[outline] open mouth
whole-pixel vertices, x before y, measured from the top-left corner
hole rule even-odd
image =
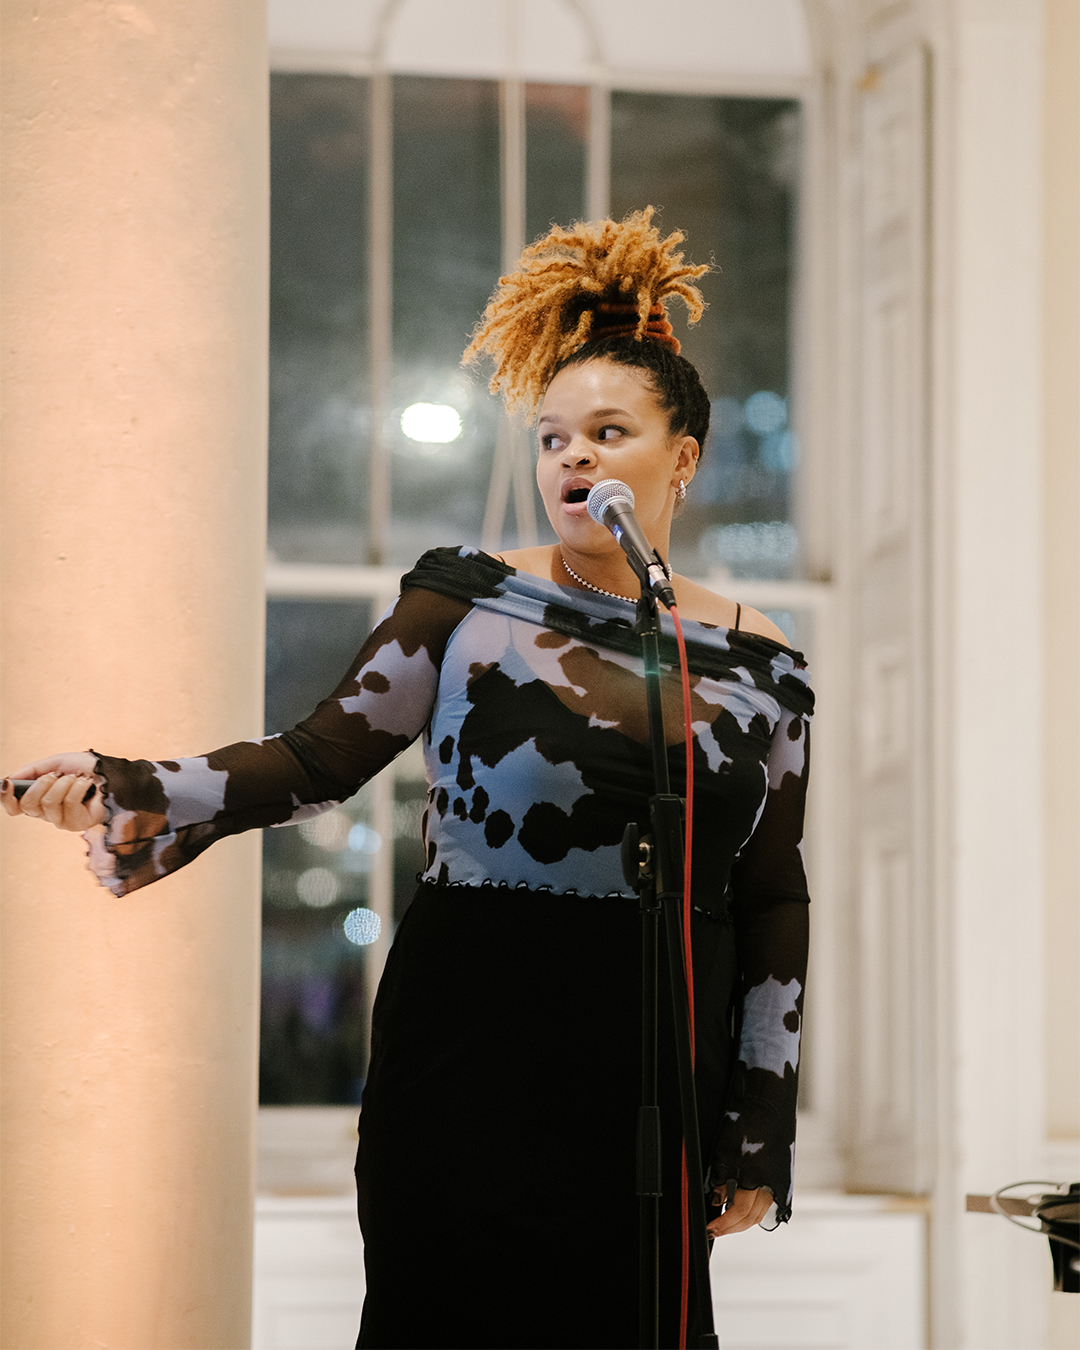
[[[592,485],[589,481],[581,477],[570,479],[563,483],[560,494],[562,502],[568,505],[585,503]]]

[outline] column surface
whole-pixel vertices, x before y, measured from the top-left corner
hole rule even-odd
[[[1042,719],[1041,439],[1043,354],[1041,346],[1042,33],[1040,7],[1027,0],[955,0],[946,111],[950,138],[946,162],[949,227],[938,258],[939,295],[948,308],[948,346],[941,354],[939,397],[945,408],[938,524],[944,546],[937,598],[947,675],[938,690],[941,753],[948,761],[949,787],[939,831],[945,912],[938,957],[943,981],[939,1003],[948,1032],[937,1046],[941,1074],[939,1182],[936,1209],[935,1345],[942,1350],[1032,1350],[1045,1345],[1049,1256],[1042,1241],[1002,1221],[963,1211],[965,1193],[983,1193],[1042,1174],[1045,1114],[1042,911],[1045,879]]]
[[[265,9],[259,0],[111,3],[95,0],[7,0],[3,8],[3,600],[0,770],[52,752],[93,747],[119,756],[156,758],[197,753],[260,732],[265,454],[267,153]],[[96,1346],[141,1350],[236,1350],[249,1344],[258,973],[258,836],[225,841],[180,874],[118,901],[85,871],[83,841],[33,821],[3,819],[3,1344],[11,1350]]]

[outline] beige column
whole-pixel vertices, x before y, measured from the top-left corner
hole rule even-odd
[[[1080,849],[1077,842],[1077,822],[1080,818],[1080,531],[1080,161],[1080,13],[1075,0],[1045,0],[1043,341],[1044,353],[1044,622],[1046,638],[1045,767],[1047,878],[1047,1122],[1050,1138],[1075,1142],[1080,1134],[1080,1005],[1075,970],[1080,937]]]
[[[1080,943],[1080,851],[1076,830],[1080,815],[1080,515],[1080,221],[1080,12],[1076,0],[1044,0],[1043,209],[1043,445],[1044,825],[1046,868],[1045,953],[1046,987],[1046,1119],[1049,1142],[1046,1176],[1074,1180],[1080,1148],[1080,991],[1076,977],[1076,958]],[[1074,1294],[1049,1293],[1049,1350],[1072,1350],[1080,1340],[1080,1300]]]
[[[260,732],[265,445],[267,154],[265,12],[261,0],[4,0],[3,631],[2,769],[53,751],[93,747],[133,758],[190,754]],[[117,901],[84,871],[82,841],[30,821],[3,819],[3,1348],[107,1347],[128,1350],[234,1350],[248,1345],[258,976],[258,836],[223,842],[182,874]]]

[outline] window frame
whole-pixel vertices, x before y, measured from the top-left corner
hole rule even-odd
[[[795,248],[791,363],[793,424],[801,449],[794,511],[805,555],[804,579],[785,581],[738,579],[716,573],[701,578],[711,588],[755,609],[799,611],[810,618],[814,639],[810,657],[821,713],[814,727],[815,780],[809,803],[806,836],[811,892],[822,898],[815,907],[815,935],[808,986],[808,1026],[800,1093],[800,1187],[816,1189],[839,1185],[843,1174],[837,1123],[843,1086],[841,1004],[831,996],[844,939],[836,900],[842,878],[841,719],[843,672],[841,614],[832,577],[828,437],[816,433],[824,418],[831,367],[822,343],[811,341],[807,316],[829,280],[820,236],[825,217],[823,158],[825,119],[820,86],[811,77],[663,76],[598,70],[589,84],[589,131],[586,162],[586,213],[591,220],[609,213],[611,95],[614,90],[719,97],[791,98],[801,104],[803,132]],[[383,562],[383,542],[390,517],[390,448],[384,432],[392,348],[392,79],[395,74],[372,60],[347,55],[271,51],[271,73],[348,74],[370,79],[372,141],[369,218],[370,367],[373,427],[369,494],[369,555],[367,566],[296,564],[269,559],[266,572],[266,599],[364,599],[378,615],[394,601],[406,568]],[[504,268],[511,268],[525,243],[525,79],[500,79],[500,173]],[[532,508],[532,468],[525,436],[514,435],[503,418],[482,532],[481,547],[497,550],[509,499]],[[379,850],[369,881],[369,905],[383,922],[380,938],[368,948],[368,1015],[393,935],[393,846]],[[372,781],[372,825],[383,839],[391,840],[397,766],[391,764]]]

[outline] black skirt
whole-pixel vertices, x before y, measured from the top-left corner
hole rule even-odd
[[[600,1349],[638,1345],[638,1202],[635,1191],[635,1130],[640,1091],[640,922],[637,901],[490,888],[440,887],[423,884],[398,929],[375,1002],[369,1075],[363,1097],[356,1174],[368,1280],[359,1347]],[[695,913],[693,937],[698,1031],[697,1073],[703,1158],[710,1156],[732,1059],[730,1013],[736,966],[732,928],[722,919]],[[661,983],[660,1086],[664,1141],[664,1194],[661,1204],[661,1345],[678,1345],[680,1126],[666,983]],[[698,1317],[691,1306],[691,1345]]]

